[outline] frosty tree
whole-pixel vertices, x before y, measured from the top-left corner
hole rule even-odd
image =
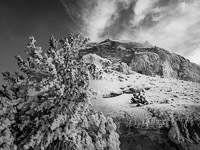
[[[119,149],[119,144],[118,135],[116,132],[116,126],[111,118],[106,118],[102,113],[96,112],[90,108],[90,99],[93,98],[93,94],[90,88],[90,74],[88,70],[88,66],[82,62],[79,56],[79,50],[84,48],[84,47],[89,40],[78,35],[70,35],[66,38],[57,40],[52,36],[49,43],[50,47],[45,54],[40,47],[35,46],[36,41],[34,37],[30,37],[26,52],[28,56],[25,60],[18,56],[16,57],[20,71],[23,72],[23,76],[19,73],[12,74],[8,72],[3,73],[4,80],[7,80],[7,85],[2,86],[0,93],[0,149],[5,150],[115,150]]]

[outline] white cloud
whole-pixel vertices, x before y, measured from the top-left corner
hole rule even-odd
[[[125,9],[126,9],[130,6],[131,0],[95,0],[97,1],[97,5],[94,7],[90,13],[85,15],[84,19],[86,24],[85,23],[84,30],[88,32],[87,33],[90,38],[95,41],[101,40],[100,36],[101,36],[106,28],[113,24],[114,22],[118,17],[118,10],[119,12],[117,5],[119,2],[123,3],[124,10]]]
[[[193,53],[193,47],[190,47],[195,40],[196,42],[196,37],[200,35],[199,25],[198,22],[200,22],[200,3],[199,1],[195,1],[195,3],[187,3],[183,2],[179,3],[179,4],[173,12],[175,14],[171,14],[162,20],[155,26],[138,32],[138,39],[142,40],[147,40],[154,45],[161,46],[159,47],[165,48],[174,52],[183,55],[185,58],[186,51],[191,51],[191,56],[192,60],[193,61],[198,62],[198,60],[196,61],[197,57],[192,55],[196,55],[197,53],[198,52]]]
[[[190,53],[188,54],[190,55],[184,56],[192,62],[197,63],[195,64],[200,64],[200,47],[199,47],[195,49]]]
[[[86,14],[89,16],[84,18],[86,24],[84,28],[85,29],[92,40],[98,40],[100,35],[101,35],[106,27],[109,26],[112,15],[115,14],[116,10],[116,8],[115,1],[113,0],[108,1],[104,0],[98,0],[96,7],[94,7],[91,14]]]
[[[152,6],[157,0],[138,0],[134,9],[135,14],[133,18],[132,23],[135,25],[139,24],[141,20],[143,20],[146,15],[151,11],[150,9]]]

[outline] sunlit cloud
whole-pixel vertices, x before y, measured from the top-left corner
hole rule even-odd
[[[142,39],[150,41],[152,44],[165,48],[169,50],[180,54],[186,57],[187,57],[189,52],[190,54],[194,49],[194,47],[196,47],[200,46],[200,32],[199,28],[200,22],[200,14],[199,7],[200,9],[200,4],[197,0],[197,2],[191,3],[182,2],[177,5],[176,9],[173,10],[174,14],[169,14],[165,13],[166,15],[167,16],[154,26],[138,32],[138,37],[140,40]]]

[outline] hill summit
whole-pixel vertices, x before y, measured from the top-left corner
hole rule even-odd
[[[191,62],[187,59],[179,55],[174,53],[170,53],[170,52],[164,49],[160,48],[156,46],[153,46],[147,41],[144,43],[124,41],[116,41],[108,39],[105,40],[99,43],[92,43],[88,44],[87,49],[82,50],[80,51],[81,55],[84,55],[89,53],[93,53],[112,61],[117,61],[126,63],[131,69],[132,70],[145,75],[152,76],[160,76],[166,78],[170,78],[183,80],[187,81],[200,82],[200,66],[196,64]]]

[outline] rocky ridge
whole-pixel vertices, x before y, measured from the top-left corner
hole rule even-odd
[[[89,53],[97,54],[97,55],[108,59],[112,61],[120,61],[126,63],[131,69],[132,70],[145,75],[154,76],[158,75],[158,76],[177,79],[188,81],[200,82],[200,66],[194,63],[193,63],[181,56],[173,53],[168,52],[168,51],[158,47],[154,47],[149,44],[143,44],[135,42],[125,42],[113,41],[108,39],[100,43],[90,43],[86,49],[80,51],[82,56]]]

